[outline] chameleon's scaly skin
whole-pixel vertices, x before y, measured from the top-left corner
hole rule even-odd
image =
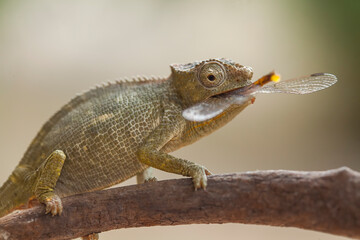
[[[46,204],[48,213],[61,214],[61,197],[105,188],[125,180],[146,170],[149,166],[170,172],[192,177],[196,188],[206,188],[206,175],[211,174],[205,168],[189,161],[170,156],[168,153],[193,142],[221,127],[233,118],[251,102],[238,106],[232,106],[223,114],[205,122],[198,123],[185,120],[181,114],[185,108],[212,96],[250,84],[252,73],[251,69],[224,59],[214,59],[206,61],[180,65],[171,65],[172,74],[167,79],[145,79],[132,82],[117,82],[93,89],[73,99],[51,118],[43,127],[30,145],[21,161],[9,178],[0,189],[0,217],[20,205],[25,204],[33,195],[41,202]],[[217,79],[208,80],[204,74],[213,74]],[[223,77],[223,82],[215,82]]]

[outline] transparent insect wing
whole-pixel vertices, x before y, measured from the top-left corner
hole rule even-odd
[[[257,89],[256,93],[279,93],[302,94],[306,94],[322,90],[331,86],[337,82],[336,76],[328,73],[318,73],[310,75],[301,77],[287,80],[276,83],[266,85],[261,88]]]
[[[215,117],[220,114],[231,105],[236,104],[241,105],[250,100],[250,96],[231,95],[233,96],[223,96],[213,97],[206,100],[188,108],[183,111],[182,114],[184,118],[190,121],[200,122],[208,120]]]

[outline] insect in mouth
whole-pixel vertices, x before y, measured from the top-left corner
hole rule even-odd
[[[247,86],[240,88],[221,94],[211,97],[206,100],[192,106],[184,110],[182,114],[184,118],[190,121],[200,122],[208,120],[215,117],[220,114],[226,109],[232,105],[242,105],[255,99],[254,95],[260,93],[278,93],[301,94],[307,94],[322,90],[331,86],[337,82],[337,79],[335,75],[327,73],[317,73],[296,78],[280,81],[280,76],[273,72],[271,72],[258,80]]]

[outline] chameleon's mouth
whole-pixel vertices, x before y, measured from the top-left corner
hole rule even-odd
[[[227,95],[237,94],[241,92],[246,92],[246,90],[252,85],[251,81],[248,85],[243,86],[227,90],[218,94],[212,96],[209,98],[218,97],[223,97]]]
[[[248,87],[249,85],[245,86],[244,86],[228,90],[223,92],[217,95],[222,95],[231,93],[239,90],[240,89],[244,89]]]
[[[266,75],[265,75],[256,81],[255,82],[247,81],[247,85],[240,87],[232,89],[230,89],[219,94],[212,96],[213,97],[225,97],[235,95],[242,95],[244,96],[252,94],[256,89],[265,85],[271,82],[277,82],[280,80],[280,76],[276,74],[274,73],[276,72],[272,72]]]

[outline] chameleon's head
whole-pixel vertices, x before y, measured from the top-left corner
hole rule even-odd
[[[173,85],[184,100],[187,105],[191,105],[216,95],[243,87],[251,84],[251,79],[253,75],[251,67],[247,67],[225,59],[212,59],[204,61],[185,64],[172,64],[171,67],[172,74],[171,79]]]

